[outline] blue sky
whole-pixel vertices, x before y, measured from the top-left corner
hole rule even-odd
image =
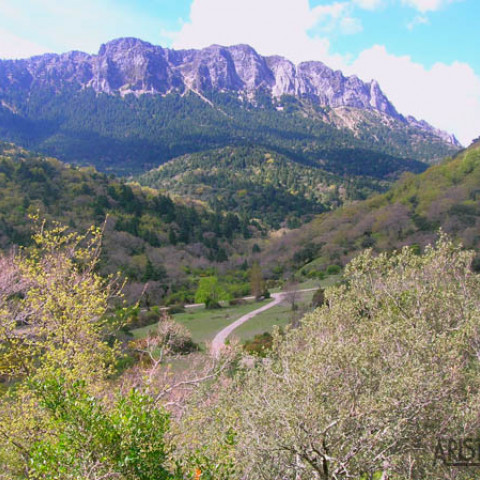
[[[204,47],[214,43],[222,44],[249,43],[262,54],[281,54],[295,62],[306,60],[320,60],[349,74],[356,74],[365,80],[375,78],[400,111],[426,120],[438,127],[454,133],[465,145],[480,134],[480,31],[477,26],[480,13],[480,0],[166,0],[0,0],[0,58],[19,58],[46,52],[62,52],[74,49],[95,53],[103,42],[122,36],[136,36],[153,43],[176,48]]]

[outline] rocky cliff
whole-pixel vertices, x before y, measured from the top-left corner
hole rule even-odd
[[[121,38],[102,45],[97,55],[90,55],[80,52],[71,52],[59,55],[49,54],[21,60],[0,61],[0,95],[14,89],[26,94],[38,87],[59,92],[66,88],[80,90],[90,88],[99,93],[127,95],[181,93],[190,90],[202,95],[212,92],[234,92],[246,100],[254,103],[257,92],[267,93],[274,99],[278,99],[283,95],[292,95],[317,105],[334,108],[343,107],[374,111],[431,134],[452,145],[459,145],[453,136],[432,127],[425,122],[400,115],[385,95],[376,81],[366,83],[355,76],[346,77],[339,71],[335,71],[320,62],[304,62],[297,65],[280,56],[263,57],[248,45],[225,47],[215,45],[199,50],[175,50],[163,48],[134,38]]]

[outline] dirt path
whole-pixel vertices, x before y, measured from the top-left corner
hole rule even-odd
[[[241,325],[259,314],[281,303],[281,302],[287,294],[292,292],[280,292],[271,294],[273,301],[249,313],[244,315],[217,333],[212,342],[210,349],[212,356],[218,356],[225,343],[225,341],[232,332]],[[317,288],[313,288],[309,289],[299,290],[296,293],[308,292],[317,290]]]

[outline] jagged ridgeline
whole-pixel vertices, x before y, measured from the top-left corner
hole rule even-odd
[[[102,170],[120,173],[139,173],[160,165],[175,157],[221,148],[254,145],[282,155],[293,162],[324,170],[336,175],[365,175],[385,179],[405,170],[421,171],[423,161],[435,161],[459,149],[455,138],[411,117],[404,117],[397,112],[375,81],[365,83],[356,77],[346,77],[319,62],[306,62],[296,66],[282,57],[263,57],[246,45],[228,47],[212,46],[202,50],[168,50],[136,39],[128,38],[113,41],[101,47],[98,55],[75,52],[58,55],[50,54],[23,60],[0,61],[0,137],[28,148],[81,164],[91,164]]]
[[[156,303],[166,294],[188,287],[188,280],[184,267],[206,266],[226,262],[233,253],[241,253],[247,242],[246,238],[260,234],[258,224],[233,213],[225,214],[209,210],[198,204],[189,203],[160,194],[155,190],[127,184],[90,167],[72,167],[57,160],[28,152],[11,144],[0,142],[0,251],[8,249],[12,244],[29,245],[33,224],[27,217],[38,214],[50,222],[54,220],[70,226],[73,230],[84,231],[92,224],[103,225],[107,216],[101,266],[101,272],[105,274],[120,272],[130,279],[127,292],[135,302],[140,295],[146,282],[150,284],[147,294]]]

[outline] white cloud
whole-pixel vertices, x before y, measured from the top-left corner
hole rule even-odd
[[[325,37],[311,36],[307,33],[320,22],[333,18],[338,18],[345,2],[333,4],[325,8],[310,8],[309,0],[193,0],[190,13],[190,21],[184,24],[181,30],[173,36],[173,44],[174,48],[203,47],[213,44],[229,45],[248,43],[255,47],[260,53],[266,55],[281,54],[295,62],[306,60],[321,59],[330,65],[337,68],[343,65],[342,56],[330,54],[330,41]]]
[[[320,60],[330,66],[351,74],[355,73],[367,80],[375,78],[400,112],[425,120],[435,126],[455,134],[463,144],[467,144],[480,133],[480,79],[469,65],[457,62],[450,65],[439,63],[428,69],[412,61],[410,57],[399,57],[389,54],[385,47],[375,46],[364,51],[353,61],[347,57],[332,54],[329,41],[325,33],[325,22],[335,20],[340,29],[342,24],[345,30],[357,31],[360,27],[351,16],[353,3],[337,2],[312,8],[307,0],[193,0],[190,19],[174,37],[174,47],[203,47],[213,44],[231,45],[241,43],[249,43],[263,55],[280,54],[295,62],[307,60]],[[449,0],[401,0],[421,11],[433,10],[446,4]],[[352,0],[360,8],[378,8],[383,2],[376,0]],[[307,33],[319,24],[324,27],[323,34],[312,37]],[[423,17],[419,16],[416,23],[424,23]]]
[[[456,0],[402,0],[402,4],[412,7],[423,13],[430,11],[436,11],[450,3]]]
[[[403,56],[399,57],[388,53],[385,47],[377,45],[367,50],[363,51],[348,69],[366,80],[374,78],[379,82],[383,90],[401,113],[413,115],[419,119],[423,119],[437,127],[454,133],[462,143],[468,145],[472,139],[478,136],[480,132],[480,79],[468,64],[457,62],[448,65],[441,63],[437,63],[428,70],[420,64],[413,62],[409,56]]]
[[[384,0],[353,0],[353,3],[361,8],[368,10],[374,10],[384,5]]]
[[[348,2],[336,2],[336,3],[314,7],[311,12],[311,18],[312,28],[318,25],[318,29],[321,33],[325,34],[338,31],[342,34],[347,35],[355,34],[361,32],[363,28],[361,21],[357,18],[352,17],[352,4]]]
[[[0,58],[5,59],[10,59],[23,58],[35,55],[39,55],[48,52],[47,48],[19,37],[6,30],[0,28]]]
[[[341,19],[340,23],[340,27],[341,33],[345,34],[346,35],[351,35],[356,34],[362,31],[363,29],[362,23],[359,19],[351,17],[345,17]]]
[[[427,16],[423,15],[416,15],[407,25],[407,29],[409,30],[413,30],[416,26],[429,24],[429,20]]]
[[[316,22],[321,21],[329,17],[333,19],[338,19],[345,15],[351,5],[347,2],[336,2],[336,3],[325,5],[319,5],[315,7],[311,10],[312,17],[312,21]]]
[[[190,18],[178,32],[169,35],[175,48],[197,48],[215,44],[229,45],[247,42],[264,55],[280,54],[297,63],[306,60],[319,60],[346,73],[356,73],[366,80],[375,78],[401,113],[410,114],[456,134],[464,144],[480,134],[480,79],[468,65],[456,62],[450,65],[438,64],[429,69],[413,62],[410,58],[391,55],[384,47],[376,46],[362,52],[356,60],[332,53],[329,37],[331,33],[351,34],[360,31],[363,25],[353,16],[357,8],[375,10],[395,1],[416,9],[420,15],[413,21],[420,25],[426,18],[425,13],[442,7],[455,0],[351,0],[335,1],[311,8],[308,0],[192,0]],[[116,0],[71,0],[61,3],[56,0],[0,0],[0,57],[24,57],[45,52],[45,46],[36,44],[36,39],[47,46],[55,45],[57,50],[79,49],[96,52],[100,43],[118,36],[133,35],[159,42],[167,26],[155,17],[147,18],[138,12],[121,9]],[[29,36],[30,41],[19,37],[26,31],[36,32],[36,36]],[[9,25],[15,25],[15,35],[11,34]]]
[[[91,53],[97,52],[100,44],[118,37],[129,36],[146,37],[154,42],[166,42],[161,33],[168,25],[163,19],[149,11],[144,10],[137,5],[130,5],[126,2],[115,0],[0,0],[0,29],[14,31],[19,40],[25,47],[25,57],[38,53],[36,48],[28,49],[28,42],[22,38],[29,39],[31,45],[38,43],[47,46],[49,51],[60,53],[70,50],[81,50]],[[9,48],[13,48],[10,41]]]

